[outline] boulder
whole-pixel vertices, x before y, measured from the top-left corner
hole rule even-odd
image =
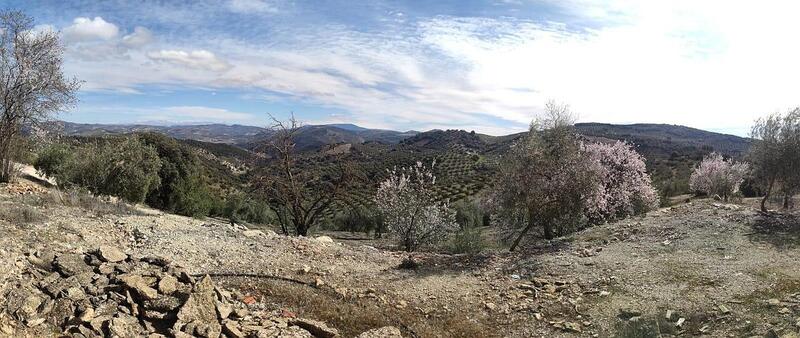
[[[217,319],[216,302],[213,283],[207,274],[201,281],[196,284],[193,291],[189,296],[188,300],[183,305],[177,315],[176,330],[192,334],[186,330],[181,330],[183,326],[191,326],[192,323],[203,323],[209,327],[203,329],[202,335],[209,337],[217,337],[221,334],[222,328]]]

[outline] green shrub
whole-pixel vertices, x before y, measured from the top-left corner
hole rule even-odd
[[[35,166],[39,171],[49,177],[55,178],[62,187],[79,187],[84,188],[96,195],[116,196],[134,203],[143,202],[148,193],[160,185],[160,180],[158,173],[161,166],[161,161],[153,148],[142,143],[135,138],[108,139],[84,145],[74,149],[63,145],[54,145],[41,151],[36,161]]]
[[[35,161],[34,162],[34,168],[41,174],[47,177],[55,179],[58,182],[65,182],[69,181],[69,172],[68,170],[70,162],[73,161],[73,149],[66,145],[62,144],[53,144],[39,152]]]
[[[474,228],[464,228],[455,233],[450,239],[447,246],[447,251],[454,254],[475,254],[479,253],[487,247],[487,243],[483,238],[481,234],[481,229],[472,227]]]
[[[333,221],[335,228],[340,231],[359,232],[368,233],[373,232],[377,234],[383,232],[383,219],[379,214],[360,207],[354,207],[344,212],[337,214]]]
[[[463,229],[478,227],[483,225],[483,221],[484,213],[477,204],[475,201],[461,200],[451,205],[456,212],[456,223]]]
[[[271,223],[274,219],[273,215],[267,203],[250,198],[244,194],[239,192],[235,192],[228,195],[225,201],[222,215],[232,223],[246,222],[258,224],[264,224]]]

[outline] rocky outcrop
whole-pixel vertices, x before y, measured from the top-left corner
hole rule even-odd
[[[16,325],[2,322],[3,333],[15,336],[36,336],[59,333],[64,336],[82,338],[106,336],[127,337],[203,337],[207,338],[230,337],[236,338],[253,337],[305,337],[330,338],[339,337],[339,332],[322,322],[300,318],[286,318],[279,313],[265,311],[263,306],[256,306],[253,301],[239,301],[231,293],[216,287],[209,276],[196,279],[179,266],[164,258],[152,257],[134,258],[113,247],[102,247],[90,253],[64,253],[40,252],[30,255],[24,277],[12,288],[2,296],[5,300],[0,311],[9,314]],[[369,335],[364,337],[396,337],[392,335]]]

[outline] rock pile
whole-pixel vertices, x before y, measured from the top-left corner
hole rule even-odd
[[[281,316],[280,312],[253,310],[243,301],[246,297],[216,287],[209,276],[196,279],[184,269],[167,259],[156,257],[134,258],[113,247],[101,247],[89,253],[69,253],[37,252],[26,257],[31,264],[26,268],[26,276],[4,295],[5,303],[0,305],[0,311],[11,316],[16,325],[0,324],[0,335],[19,336],[35,336],[54,335],[78,338],[105,336],[128,337],[314,337],[339,337],[338,332],[317,321]]]

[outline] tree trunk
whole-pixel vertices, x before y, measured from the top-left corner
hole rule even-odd
[[[509,250],[511,252],[513,252],[520,243],[522,239],[527,233],[534,225],[533,221],[529,221],[528,225],[526,226],[514,241],[511,246]]]
[[[409,252],[413,252],[413,245],[412,241],[410,237],[407,237],[404,242],[405,251],[411,253]]]
[[[309,226],[306,224],[298,224],[296,227],[296,229],[297,235],[305,237],[308,235]]]
[[[766,213],[768,211],[766,207],[766,202],[770,196],[774,183],[774,179],[771,179],[768,186],[767,190],[765,193],[765,195],[761,201],[760,208],[761,206],[761,211]]]
[[[787,210],[788,210],[790,206],[791,195],[789,194],[785,194],[783,200],[783,208]]]
[[[545,239],[551,240],[552,239],[556,236],[554,236],[553,226],[549,223],[544,225],[544,235]]]

